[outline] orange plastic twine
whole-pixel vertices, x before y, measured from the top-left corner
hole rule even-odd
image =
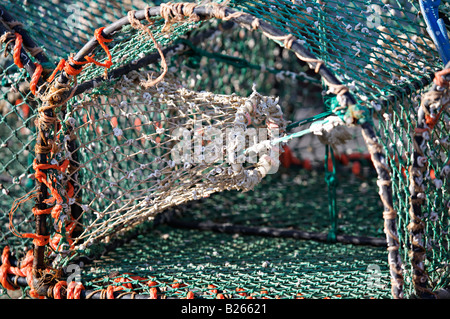
[[[23,68],[24,67],[20,57],[22,46],[23,41],[22,37],[19,33],[15,33],[16,41],[15,39],[15,44],[13,52],[13,58],[14,62],[19,68]],[[30,91],[34,94],[32,95],[36,95],[36,90],[37,84],[42,74],[43,68],[40,64],[36,63],[34,63],[35,67],[36,67],[31,79],[30,86]]]
[[[35,159],[33,163],[33,167],[35,171],[35,177],[37,181],[46,185],[49,190],[50,190],[52,197],[46,200],[46,203],[56,201],[56,205],[50,208],[44,209],[33,208],[32,211],[35,216],[39,215],[50,214],[54,219],[58,219],[62,210],[63,199],[51,182],[48,181],[47,176],[42,170],[51,169],[55,169],[62,172],[66,170],[69,164],[69,160],[67,158],[61,165],[51,164],[37,164]],[[48,244],[50,240],[50,236],[39,235],[31,233],[24,233],[20,234],[15,228],[13,224],[13,217],[15,212],[21,204],[33,198],[37,197],[37,191],[34,190],[14,202],[9,216],[10,230],[16,236],[22,238],[32,238],[35,245],[40,246],[44,246]],[[52,247],[56,247],[61,237],[61,236],[57,234],[56,239],[52,240]],[[71,234],[75,225],[72,223],[65,227],[67,231]],[[69,184],[68,196],[73,195],[73,185]]]
[[[70,64],[79,65],[84,65],[90,63],[92,63],[98,66],[104,67],[107,69],[111,67],[113,63],[112,62],[112,56],[108,48],[105,43],[109,43],[113,40],[105,38],[102,34],[104,27],[100,28],[96,29],[94,34],[97,41],[103,49],[107,55],[107,60],[104,62],[99,62],[89,56],[85,56],[84,59],[87,61],[75,61],[71,55],[68,59],[69,60],[61,59],[56,67],[53,72],[47,80],[48,82],[52,82],[58,72],[63,70],[69,75],[73,76],[77,76],[82,70],[82,68],[76,69]]]
[[[100,66],[104,67],[108,69],[112,66],[112,56],[108,48],[105,43],[108,43],[112,41],[112,39],[107,39],[103,37],[102,32],[105,27],[101,27],[101,28],[96,29],[94,34],[96,39],[107,55],[108,58],[105,62],[101,63],[95,60],[89,56],[84,57],[88,62],[93,63],[98,66]]]

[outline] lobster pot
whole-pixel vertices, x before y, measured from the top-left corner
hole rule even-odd
[[[0,4],[0,48],[6,52],[0,56],[0,239],[4,274],[0,278],[0,297],[67,298],[232,298],[435,298],[448,288],[450,208],[449,187],[449,143],[450,119],[448,85],[437,86],[435,73],[445,68],[428,30],[418,1],[401,0],[345,1],[288,0],[166,1],[108,1],[32,0]],[[441,3],[439,14],[448,21],[448,6]],[[73,269],[81,270],[81,277],[70,276]],[[68,284],[74,277],[80,291]]]

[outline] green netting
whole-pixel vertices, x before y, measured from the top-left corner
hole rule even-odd
[[[250,295],[256,298],[331,298],[378,298],[390,298],[389,282],[383,256],[384,250],[371,247],[350,247],[340,244],[333,246],[333,256],[331,256],[325,245],[314,241],[300,241],[293,239],[271,239],[255,236],[236,236],[192,230],[176,230],[161,226],[149,236],[140,236],[130,243],[114,251],[104,259],[94,263],[89,270],[89,277],[94,275],[97,281],[90,281],[90,289],[104,289],[120,276],[113,274],[108,277],[110,269],[119,273],[136,273],[155,282],[160,289],[160,295],[167,298],[176,297],[186,297],[187,292],[192,290],[197,298],[214,299],[221,294],[237,299],[243,299]],[[149,295],[147,281],[140,279],[128,290]],[[129,258],[122,258],[130,248],[137,253]],[[379,279],[371,271],[372,267],[379,271]],[[118,265],[112,261],[118,259],[122,259],[122,264]],[[177,283],[184,283],[184,287],[173,286]],[[241,289],[243,295],[239,295],[236,289]]]
[[[318,58],[348,87],[359,105],[370,109],[391,172],[393,203],[398,215],[399,244],[404,270],[406,296],[414,296],[413,267],[409,255],[411,240],[408,227],[411,223],[409,169],[413,163],[413,138],[421,96],[428,89],[435,72],[444,67],[426,31],[417,1],[262,1],[234,0],[228,4],[235,9],[246,12],[295,37]],[[160,288],[177,280],[189,284],[181,290],[162,289],[163,295],[183,297],[191,290],[199,297],[212,298],[217,296],[204,294],[210,283],[236,298],[237,282],[245,282],[245,291],[261,298],[261,290],[269,290],[269,297],[292,298],[298,293],[309,298],[341,296],[351,298],[385,298],[389,296],[386,249],[299,241],[228,235],[158,226],[109,254],[83,273],[83,280],[90,289],[105,288],[111,281],[97,278],[116,269],[119,273],[130,272],[143,277],[154,276]],[[382,203],[377,193],[376,174],[364,155],[368,152],[359,128],[349,128],[351,139],[345,144],[334,147],[336,176],[327,171],[327,149],[315,134],[306,134],[287,143],[297,160],[291,160],[291,166],[266,179],[253,193],[225,192],[193,204],[179,217],[181,221],[209,221],[256,227],[286,228],[334,235],[371,236],[383,239]],[[169,53],[168,68],[185,87],[193,90],[248,97],[255,86],[262,95],[278,96],[285,118],[293,122],[309,119],[328,111],[333,104],[320,77],[278,43],[256,32],[212,21],[181,23],[173,26],[170,33],[161,32],[165,21],[156,18],[151,30],[163,48],[177,43],[188,51]],[[34,188],[32,163],[34,158],[36,107],[42,104],[28,90],[29,74],[14,65],[11,54],[0,59],[1,89],[0,108],[0,224],[1,244],[10,245],[18,258],[33,246],[30,240],[17,239],[10,231],[8,215],[13,202]],[[98,27],[105,26],[126,15],[128,11],[159,3],[98,0],[94,2],[52,1],[28,1],[28,6],[16,1],[2,4],[22,25],[51,61],[43,66],[52,70],[59,60],[79,51]],[[426,200],[423,208],[425,263],[431,289],[446,288],[449,283],[448,269],[449,251],[448,177],[444,174],[449,162],[449,111],[445,109],[427,144],[428,173],[424,180]],[[115,127],[104,120],[102,106],[122,98],[118,92],[111,89],[117,82],[111,81],[70,100],[66,111],[70,113],[85,101],[98,101],[98,105],[89,112],[79,112],[77,120],[83,121],[83,115],[90,115],[93,121],[101,126],[101,132],[85,126],[79,131],[82,145],[92,152],[106,152],[127,143],[106,140],[106,144],[93,145]],[[124,26],[109,45],[114,68],[127,65],[156,52],[153,42],[130,26]],[[99,175],[88,151],[79,157],[92,165],[79,179],[92,184],[93,194],[109,185],[108,179],[95,180]],[[22,231],[34,232],[32,202],[26,202],[15,216],[14,225]],[[379,265],[383,271],[383,286],[368,286],[368,265]],[[76,78],[79,84],[102,76],[105,69],[90,65]],[[130,120],[145,113],[138,107],[117,115],[119,125],[136,125]],[[213,257],[201,274],[198,270],[205,262],[192,260],[193,252]],[[150,293],[149,287],[137,282],[131,289],[143,294]],[[137,162],[126,162],[122,156],[120,170],[131,171]],[[105,59],[104,49],[96,48],[92,56],[101,62]],[[139,69],[160,74],[162,66],[158,62],[155,67]],[[215,29],[213,36],[196,42],[196,37]],[[122,260],[127,251],[138,252],[132,260]],[[58,261],[65,267],[72,262],[69,257]],[[441,5],[443,15],[447,14],[448,2]],[[62,112],[59,119],[66,125],[69,121]],[[100,202],[95,208],[98,212],[107,208]],[[304,125],[290,132],[304,132]],[[331,265],[323,260],[336,260],[336,265]],[[281,257],[277,249],[285,252],[286,258]],[[344,165],[347,158],[353,158],[350,164]],[[119,157],[108,158],[113,164]],[[67,134],[67,126],[60,133]]]
[[[205,199],[189,208],[182,216],[183,220],[222,223],[230,223],[236,225],[293,229],[315,232],[329,232],[331,225],[328,216],[328,194],[326,190],[325,175],[324,171],[308,171],[301,169],[294,169],[295,172],[285,171],[267,178],[251,195],[238,192],[230,192]],[[358,177],[352,174],[349,167],[338,165],[337,188],[338,225],[339,233],[360,236],[370,236],[383,238],[383,223],[379,216],[379,212],[382,207],[376,192],[377,187],[374,178],[374,172],[367,166],[370,171],[364,176]],[[308,195],[313,193],[317,195],[312,197]],[[298,212],[297,214],[289,214],[293,211]],[[247,196],[251,196],[250,201]]]

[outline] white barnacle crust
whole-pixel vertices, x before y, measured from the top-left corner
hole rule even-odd
[[[426,156],[418,156],[417,161],[417,163],[419,167],[423,167],[426,164],[428,160]]]
[[[123,135],[123,131],[120,129],[116,127],[116,128],[113,129],[113,131],[114,135],[118,137]]]

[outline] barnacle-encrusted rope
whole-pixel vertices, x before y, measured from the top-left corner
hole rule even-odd
[[[388,252],[388,261],[390,269],[391,281],[391,287],[392,295],[396,298],[403,298],[403,287],[404,281],[402,268],[403,264],[399,252],[399,239],[397,227],[397,213],[393,206],[392,195],[392,183],[390,177],[390,170],[384,159],[382,147],[371,127],[363,127],[367,124],[363,124],[362,134],[369,152],[371,155],[371,159],[377,172],[378,178],[377,183],[379,190],[379,195],[382,201],[384,209],[383,213],[384,225],[384,231],[386,235],[386,239]]]
[[[449,81],[444,78],[450,73],[450,69],[446,69],[436,72],[432,89],[423,94],[421,104],[419,108],[416,127],[414,131],[413,144],[412,164],[409,169],[410,185],[410,208],[409,213],[411,220],[408,226],[411,244],[410,252],[409,253],[413,270],[413,282],[417,295],[426,297],[435,296],[429,287],[429,278],[425,266],[426,252],[424,238],[425,225],[422,207],[425,203],[426,198],[424,186],[427,172],[428,172],[428,160],[425,153],[428,151],[428,144],[433,130],[439,121],[442,113],[447,109],[450,104],[449,89]],[[434,181],[435,188],[440,188],[441,181],[438,175]]]

